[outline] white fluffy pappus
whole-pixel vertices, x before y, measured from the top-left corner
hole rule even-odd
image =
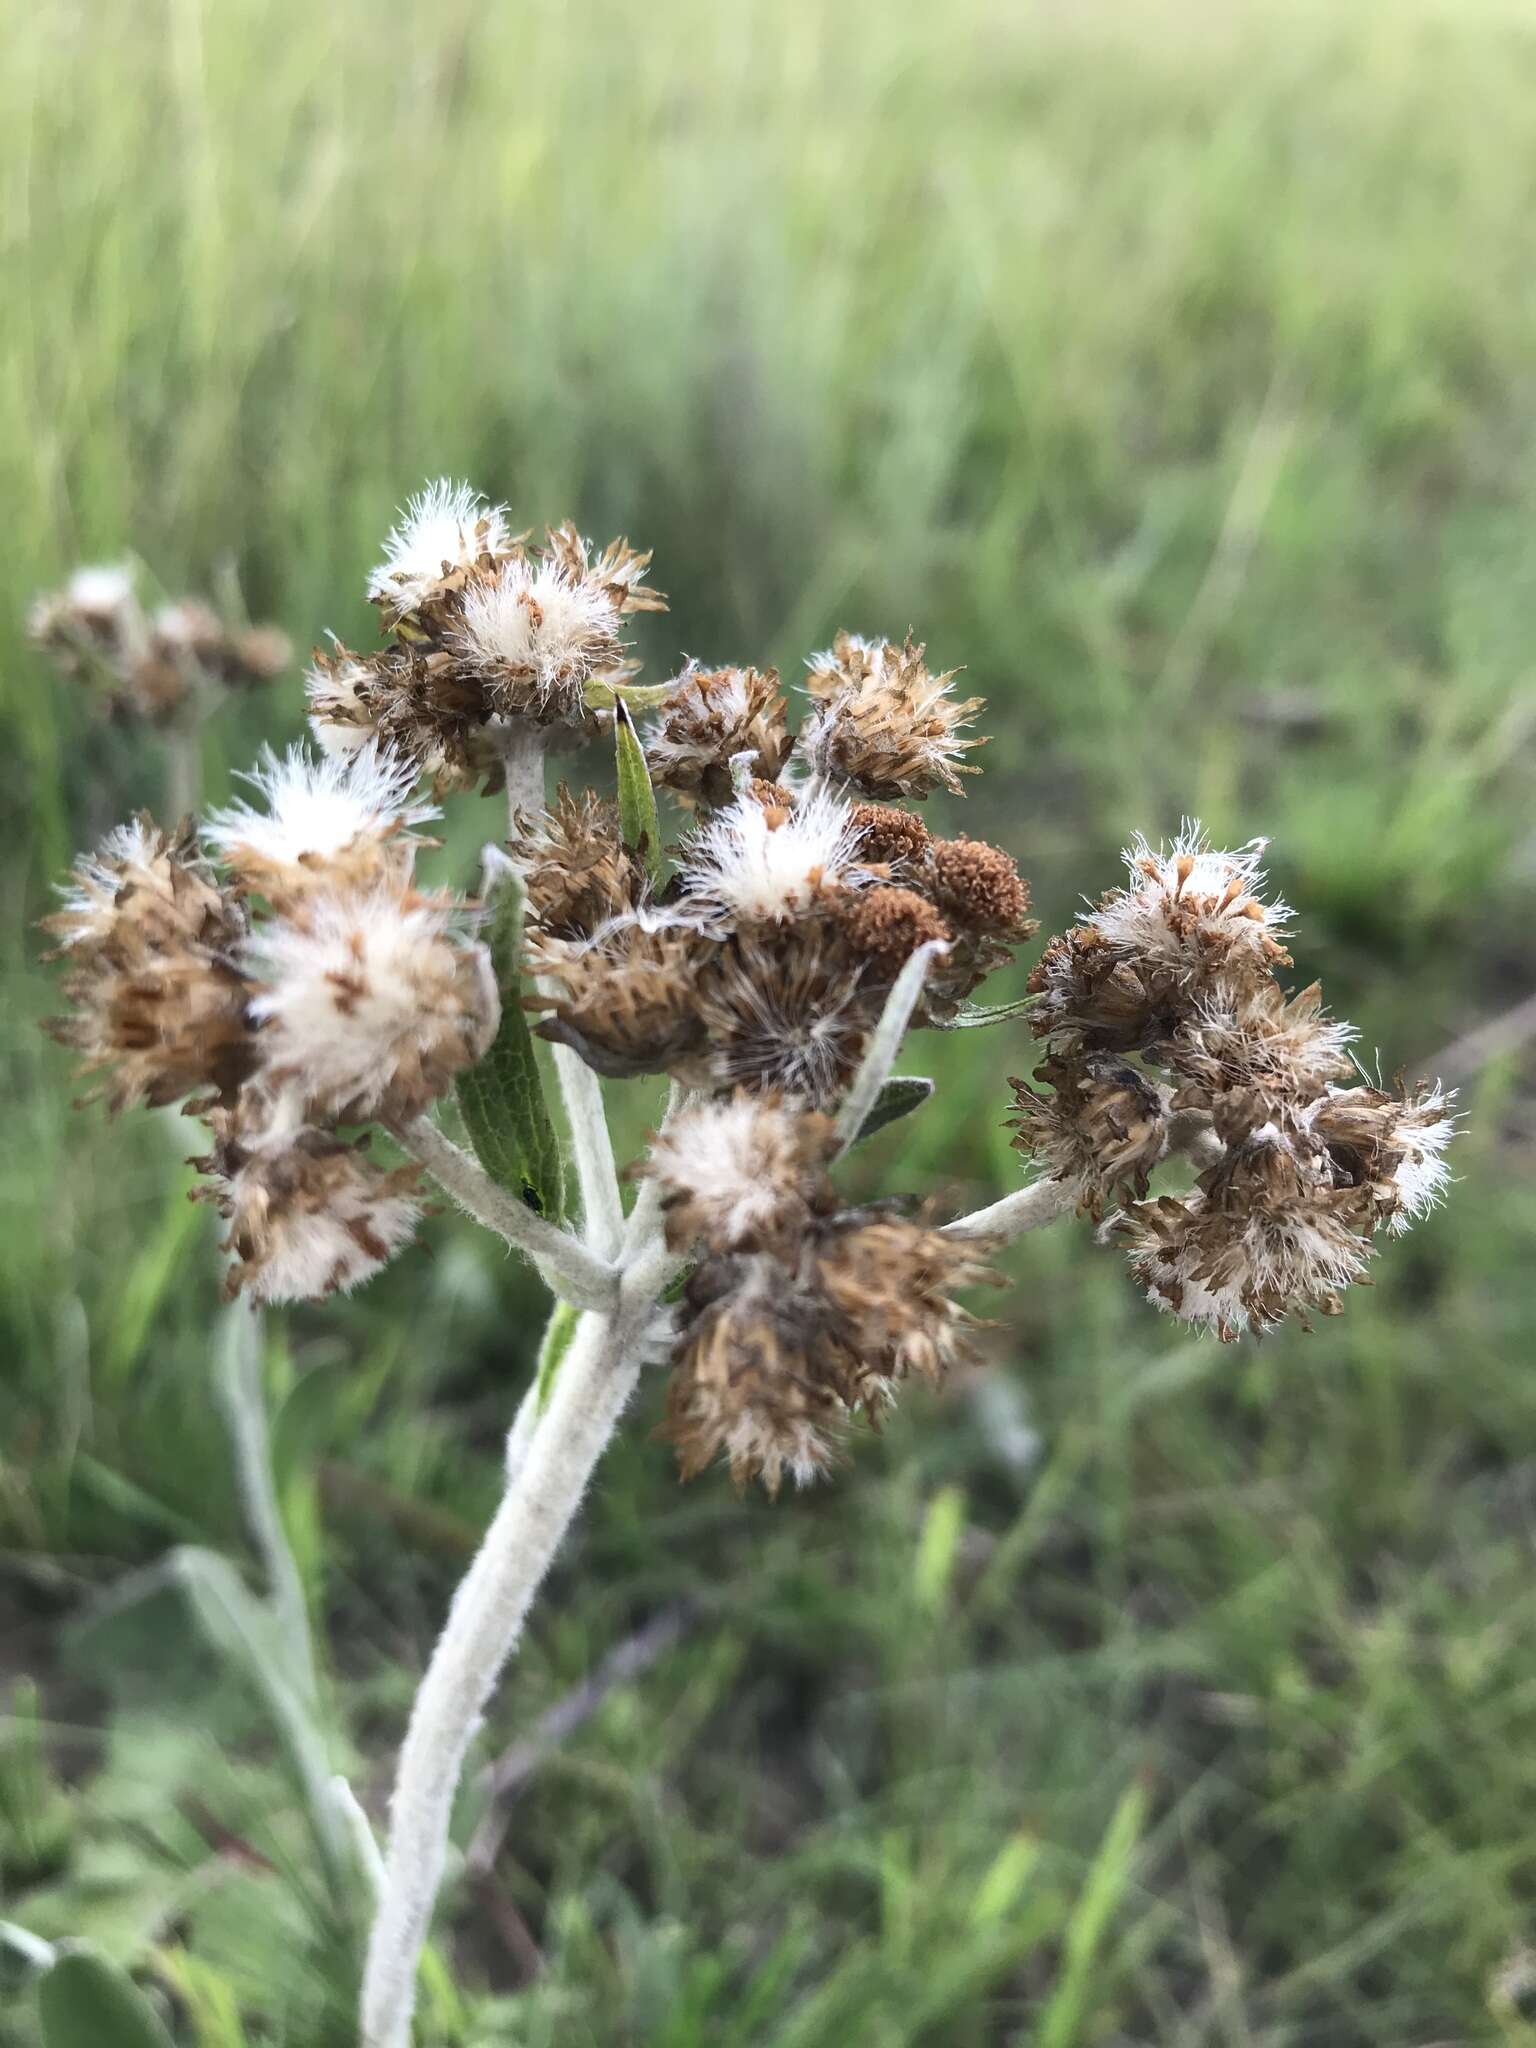
[[[384,557],[371,574],[367,591],[371,600],[387,602],[398,618],[416,607],[447,570],[468,566],[483,552],[497,552],[509,544],[505,507],[491,504],[471,486],[444,478],[433,481],[407,501],[384,544]]]
[[[860,838],[849,804],[828,788],[800,794],[791,810],[767,809],[748,792],[711,818],[694,836],[683,852],[682,884],[685,895],[701,904],[718,906],[742,920],[780,920],[806,908],[820,887],[854,885],[869,877],[853,858]]]
[[[335,1292],[350,1292],[368,1280],[413,1239],[424,1205],[412,1195],[380,1191],[361,1170],[328,1180],[324,1206],[287,1206],[270,1202],[265,1161],[255,1161],[235,1177],[231,1190],[236,1228],[259,1236],[264,1254],[245,1283],[252,1299],[271,1304],[317,1300]]]
[[[1221,941],[1263,955],[1273,953],[1271,944],[1293,916],[1285,902],[1262,900],[1265,877],[1261,863],[1268,841],[1258,838],[1236,852],[1213,849],[1199,821],[1186,819],[1171,847],[1154,849],[1141,834],[1123,853],[1129,876],[1127,887],[1089,915],[1087,923],[1127,953],[1177,962],[1184,957],[1191,938]]]
[[[502,564],[494,579],[467,591],[457,643],[464,656],[485,670],[508,670],[531,681],[543,702],[583,684],[599,667],[611,666],[618,656],[619,608],[603,585],[574,575],[554,561],[514,556]]]
[[[65,589],[65,599],[70,608],[86,618],[106,620],[134,602],[136,577],[132,564],[87,565],[74,571]]]
[[[357,686],[371,678],[372,670],[356,657],[348,655],[330,669],[312,665],[305,671],[304,686],[310,707],[309,720],[312,737],[325,755],[342,762],[352,760],[374,741],[369,720]],[[353,707],[358,715],[354,718],[328,716],[322,706]]]
[[[1425,1090],[1417,1100],[1405,1106],[1399,1137],[1405,1148],[1405,1156],[1392,1178],[1401,1206],[1388,1223],[1389,1231],[1399,1236],[1438,1205],[1453,1177],[1444,1153],[1457,1131],[1459,1120],[1450,1107],[1453,1098],[1437,1084]]]
[[[740,1094],[728,1100],[701,1103],[683,1112],[657,1137],[651,1149],[649,1169],[683,1203],[715,1250],[734,1250],[772,1229],[788,1208],[801,1207],[806,1165],[793,1106]]]
[[[297,1087],[313,1114],[415,1114],[444,1089],[454,1072],[474,1063],[490,1043],[499,1020],[499,998],[487,951],[454,932],[454,906],[383,887],[314,895],[292,917],[272,920],[253,933],[246,950],[247,966],[262,984],[251,1006],[264,1070],[274,1084]]]
[[[301,745],[293,745],[282,758],[266,748],[258,768],[244,776],[264,798],[265,810],[242,800],[211,813],[203,832],[206,840],[226,861],[237,868],[250,859],[264,869],[335,859],[362,840],[383,842],[441,815],[436,806],[410,801],[417,767],[369,742],[350,754],[312,758]]]

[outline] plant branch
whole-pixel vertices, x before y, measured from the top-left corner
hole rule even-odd
[[[450,1139],[424,1115],[396,1128],[395,1134],[404,1148],[466,1212],[530,1259],[552,1291],[583,1309],[612,1308],[618,1292],[618,1271],[610,1261],[593,1253],[576,1237],[539,1216],[489,1177],[472,1156]]]
[[[1075,1194],[1071,1183],[1039,1179],[981,1209],[963,1216],[942,1227],[947,1235],[966,1240],[985,1239],[1006,1242],[1052,1222],[1075,1207]]]
[[[946,941],[932,940],[918,947],[909,957],[891,989],[856,1074],[838,1112],[836,1129],[841,1154],[854,1144],[894,1064],[932,964],[950,949]]]

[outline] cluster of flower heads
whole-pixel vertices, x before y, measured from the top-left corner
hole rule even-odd
[[[49,1028],[78,1054],[111,1110],[184,1102],[212,1133],[198,1196],[214,1203],[227,1221],[232,1283],[264,1301],[302,1300],[358,1285],[412,1237],[421,1209],[415,1168],[380,1169],[349,1127],[414,1118],[488,1047],[500,1013],[486,950],[472,939],[465,905],[418,888],[413,874],[421,827],[437,813],[411,801],[414,771],[367,748],[347,763],[269,756],[253,777],[262,805],[238,803],[212,815],[200,844],[191,824],[167,834],[145,816],[117,830],[78,864],[62,908],[46,922],[66,967],[64,990],[72,1008]]]
[[[104,684],[107,707],[113,715],[169,725],[185,715],[211,687],[241,688],[268,682],[286,667],[291,651],[286,635],[273,626],[230,625],[202,599],[183,598],[147,613],[138,597],[134,567],[125,564],[78,569],[63,590],[38,598],[29,614],[28,634],[64,674],[92,678]]]
[[[827,1172],[837,1147],[831,1118],[770,1095],[739,1093],[687,1109],[657,1140],[645,1170],[659,1181],[672,1248],[699,1253],[686,1285],[672,1361],[664,1434],[675,1443],[684,1479],[724,1456],[737,1483],[757,1476],[774,1495],[786,1474],[806,1485],[835,1462],[841,1437],[855,1413],[877,1424],[902,1381],[914,1375],[936,1384],[965,1353],[975,1320],[951,1298],[955,1291],[992,1278],[978,1249],[902,1213],[898,1204],[841,1209]]]
[[[412,1236],[422,1207],[415,1170],[376,1167],[356,1127],[410,1123],[486,1053],[498,1027],[498,992],[468,904],[417,886],[420,828],[438,815],[412,791],[498,786],[510,757],[596,736],[643,702],[656,713],[641,742],[651,782],[687,815],[669,862],[619,803],[561,785],[551,806],[514,813],[509,848],[526,888],[525,969],[539,1030],[606,1076],[666,1073],[692,1093],[639,1170],[659,1182],[671,1249],[694,1258],[674,1327],[667,1425],[686,1477],[722,1454],[737,1478],[810,1480],[829,1465],[850,1417],[880,1418],[903,1378],[939,1379],[963,1352],[974,1321],[952,1297],[988,1276],[985,1244],[947,1234],[891,1205],[842,1210],[829,1181],[838,1108],[902,970],[921,948],[928,969],[912,1022],[955,1025],[977,986],[1033,932],[1028,889],[1010,855],[978,839],[936,837],[910,805],[971,775],[976,711],[918,645],[843,635],[809,662],[798,731],[776,671],[691,664],[668,685],[632,697],[624,619],[665,603],[644,581],[650,558],[620,540],[598,553],[566,523],[535,548],[469,488],[438,482],[409,503],[368,583],[388,644],[365,657],[336,644],[308,673],[311,724],[324,757],[270,757],[253,779],[262,798],[170,835],[141,818],[82,861],[53,928],[72,1010],[55,1025],[113,1108],[184,1101],[211,1129],[203,1192],[228,1219],[234,1282],[266,1300],[309,1298],[362,1281]],[[1016,1143],[1129,1253],[1136,1277],[1159,1308],[1226,1337],[1337,1304],[1338,1290],[1361,1276],[1378,1230],[1398,1231],[1439,1196],[1453,1120],[1439,1090],[1387,1093],[1355,1076],[1350,1029],[1278,982],[1289,912],[1264,896],[1258,846],[1221,854],[1191,828],[1165,853],[1137,841],[1127,883],[1047,948],[1030,982],[1043,1063],[1016,1091]],[[138,644],[111,587],[78,583],[34,621],[49,646]],[[1151,1174],[1170,1152],[1192,1152],[1201,1170],[1187,1193],[1152,1195]]]
[[[550,739],[590,738],[600,727],[593,709],[593,686],[617,683],[634,671],[621,633],[628,614],[667,608],[665,597],[643,582],[650,558],[619,539],[598,553],[569,523],[550,530],[541,549],[509,530],[506,513],[467,487],[439,480],[408,502],[368,583],[389,644],[365,656],[336,643],[329,652],[317,652],[307,678],[312,729],[326,753],[343,758],[373,741],[413,763],[440,790],[496,786],[502,770],[498,738],[511,723],[533,726]]]
[[[1233,854],[1212,849],[1197,827],[1187,827],[1169,851],[1155,851],[1141,840],[1127,851],[1128,885],[1108,892],[1085,921],[1051,941],[1031,978],[1033,1030],[1047,1049],[1034,1086],[1016,1081],[1016,1144],[1073,1193],[1079,1209],[1105,1221],[1105,1236],[1128,1247],[1134,1275],[1158,1308],[1227,1339],[1308,1312],[1337,1313],[1340,1289],[1363,1276],[1377,1231],[1400,1232],[1435,1203],[1449,1176],[1443,1155],[1455,1127],[1448,1100],[1438,1087],[1390,1092],[1361,1082],[1351,1055],[1354,1028],[1326,1014],[1317,984],[1290,995],[1276,977],[1292,962],[1284,944],[1292,913],[1264,895],[1261,841]],[[1201,1131],[1211,1161],[1187,1193],[1150,1196],[1150,1174],[1178,1138]]]

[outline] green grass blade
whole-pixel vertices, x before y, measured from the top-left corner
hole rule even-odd
[[[84,1951],[63,1955],[40,1981],[39,2010],[45,2048],[172,2048],[172,2041],[144,1996],[124,1973],[101,1957]]]

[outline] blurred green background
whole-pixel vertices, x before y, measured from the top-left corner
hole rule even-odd
[[[421,2021],[432,2048],[912,2048],[1145,2043],[1241,2048],[1536,2041],[1536,1183],[1536,1063],[1501,1017],[1535,989],[1536,18],[1527,5],[948,2],[372,7],[349,0],[17,0],[0,69],[0,207],[6,260],[0,422],[5,1129],[0,1160],[0,1919],[95,1938],[150,1985],[184,2045],[312,2048],[349,2042],[349,1934],[327,1902],[261,1688],[151,1573],[172,1545],[204,1544],[250,1565],[208,1362],[217,1291],[209,1215],[184,1201],[189,1126],[70,1112],[67,1063],[35,1030],[54,1000],[31,925],[73,849],[161,788],[156,742],[104,724],[23,645],[27,600],[80,562],[138,551],[170,590],[211,590],[233,568],[255,616],[369,642],[362,580],[396,503],[428,474],[466,475],[514,510],[652,544],[673,612],[644,624],[650,677],[682,655],[797,665],[837,627],[918,635],[990,700],[987,775],[947,816],[1017,852],[1050,929],[1115,878],[1118,846],[1197,811],[1219,837],[1272,836],[1275,883],[1303,911],[1297,965],[1396,1067],[1460,1083],[1469,1123],[1452,1197],[1318,1333],[1223,1349],[1155,1317],[1085,1230],[1059,1227],[1017,1247],[984,1382],[921,1398],[814,1497],[738,1501],[720,1477],[677,1488],[648,1391],[548,1589],[483,1737],[492,1756],[660,1615],[679,1636],[552,1750],[524,1784],[494,1869],[451,1895]],[[538,1295],[473,1229],[446,1215],[363,1297],[273,1321],[266,1364],[286,1512],[328,1653],[332,1755],[379,1818],[414,1679],[498,1484],[498,1436],[528,1374]],[[942,1095],[860,1155],[849,1185],[981,1200],[1017,1178],[1001,1119],[1031,1046],[1012,1029],[908,1048]],[[208,731],[211,793],[259,740],[302,729],[296,674]],[[0,2044],[34,2048],[33,2000],[0,1954]],[[496,814],[468,799],[442,861],[459,878]]]

